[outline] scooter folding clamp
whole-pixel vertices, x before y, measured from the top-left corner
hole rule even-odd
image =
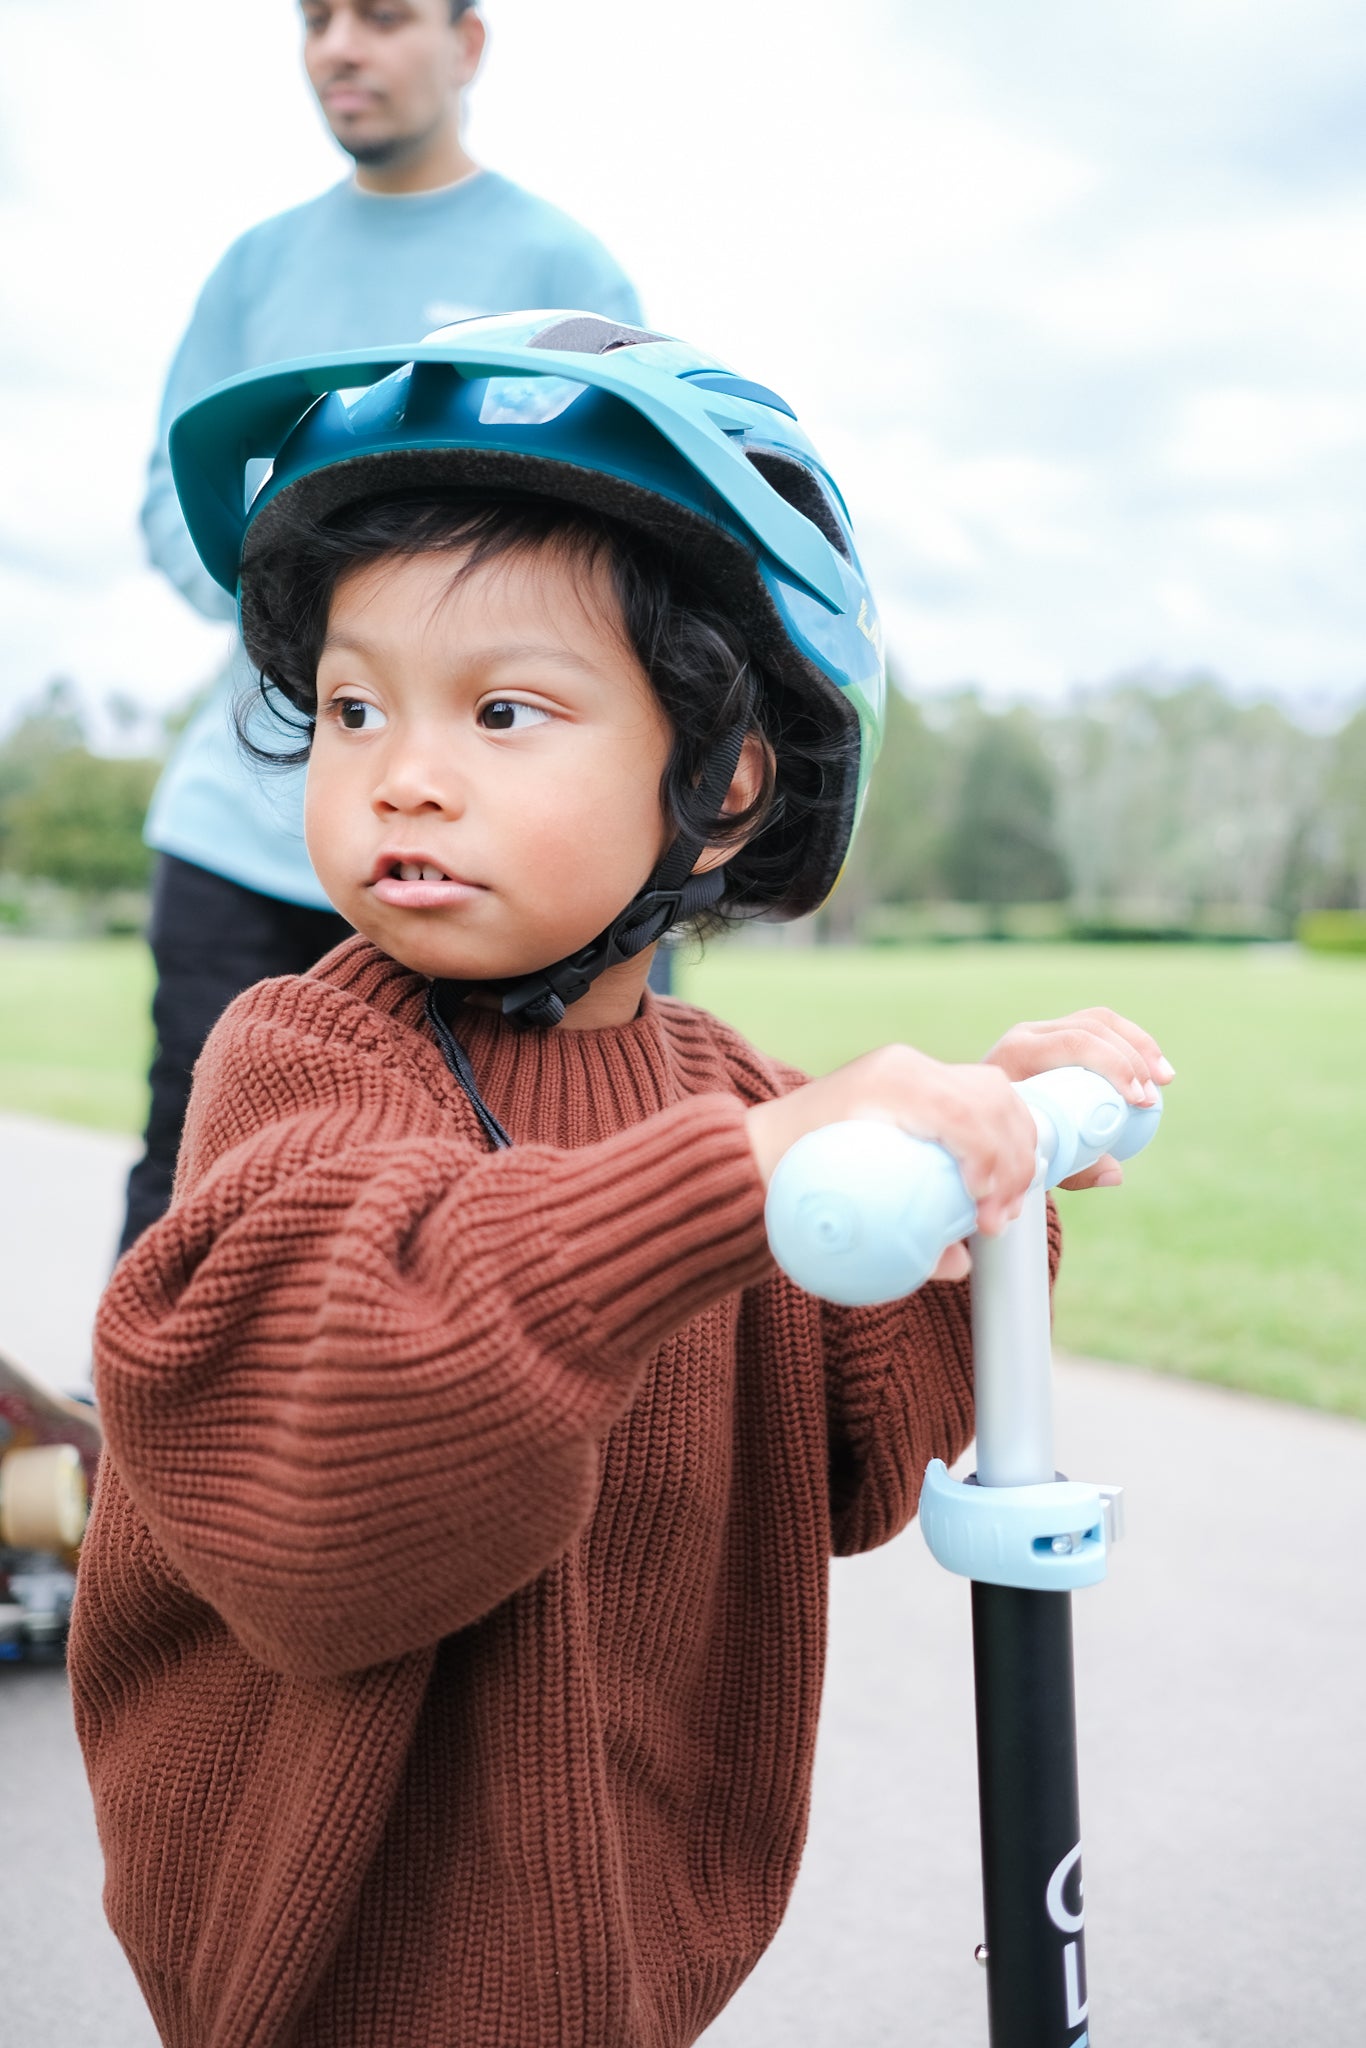
[[[1106,1574],[1108,1545],[1121,1533],[1119,1489],[1063,1479],[1015,1487],[983,1487],[973,1478],[965,1482],[952,1480],[943,1461],[935,1458],[926,1469],[919,1506],[920,1526],[933,1557],[946,1569],[979,1582],[1021,1589],[1064,1592],[1098,1583]]]

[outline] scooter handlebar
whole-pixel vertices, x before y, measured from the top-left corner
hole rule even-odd
[[[771,1176],[764,1213],[769,1240],[778,1265],[803,1290],[846,1306],[869,1305],[904,1297],[925,1283],[948,1246],[973,1232],[977,1213],[952,1157],[944,1148],[884,1122],[851,1119],[808,1133],[787,1149]],[[1105,1152],[1125,1161],[1149,1144],[1161,1119],[1161,1105],[1136,1109],[1106,1079],[1081,1067],[1055,1069],[1015,1085],[1034,1116],[1040,1140],[1034,1186],[1052,1187],[1093,1165]]]

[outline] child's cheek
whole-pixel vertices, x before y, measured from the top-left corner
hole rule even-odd
[[[344,778],[339,778],[324,739],[320,748],[317,742],[308,764],[305,789],[304,816],[305,841],[311,862],[331,900],[337,901],[337,891],[355,883],[362,878],[349,872],[356,862],[347,858],[347,850],[359,837],[353,802],[348,803]]]

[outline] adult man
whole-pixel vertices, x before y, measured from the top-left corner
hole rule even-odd
[[[301,0],[305,68],[332,134],[353,161],[355,174],[316,199],[263,223],[233,244],[205,286],[168,376],[142,517],[151,559],[202,613],[230,617],[231,606],[198,561],[179,512],[165,448],[170,421],[192,400],[219,380],[266,362],[410,337],[461,317],[531,306],[582,307],[631,324],[641,320],[634,289],[603,247],[565,215],[472,161],[462,145],[462,99],[484,52],[485,28],[472,0]],[[187,731],[154,795],[145,835],[159,854],[150,937],[159,979],[153,1009],[157,1035],[145,1153],[130,1175],[122,1251],[167,1207],[192,1065],[222,1008],[242,989],[267,975],[303,972],[348,930],[327,904],[303,848],[301,771],[256,770],[245,761],[232,728],[230,705],[253,681],[239,647],[229,670]]]

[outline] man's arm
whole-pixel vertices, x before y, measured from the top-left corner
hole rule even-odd
[[[164,390],[141,516],[150,560],[197,610],[210,619],[231,619],[236,615],[232,598],[209,576],[191,542],[174,488],[167,449],[168,429],[178,413],[218,382],[248,367],[242,332],[238,244],[225,255],[204,286],[187,329],[173,359]]]

